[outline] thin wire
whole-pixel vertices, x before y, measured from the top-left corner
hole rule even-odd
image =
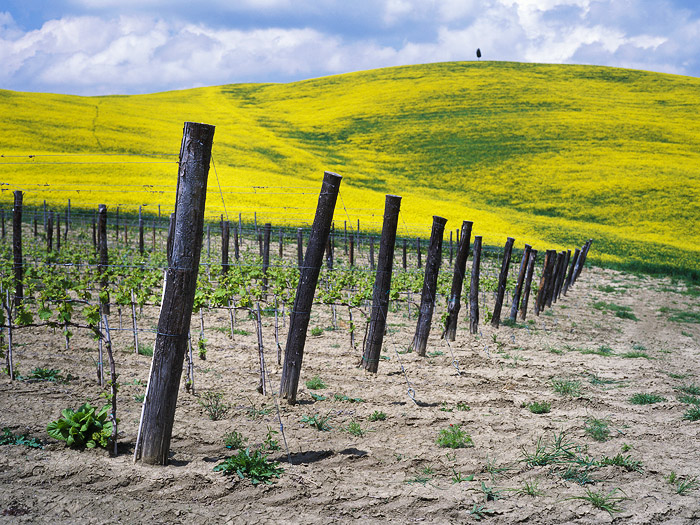
[[[225,215],[226,215],[226,220],[228,221],[229,219],[221,186],[215,164],[213,154],[211,156],[212,168],[213,166],[214,170],[219,190]]]

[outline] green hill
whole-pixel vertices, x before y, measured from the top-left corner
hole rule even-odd
[[[517,246],[529,242],[539,249],[574,247],[590,237],[596,239],[590,257],[606,263],[698,273],[700,264],[700,79],[605,67],[487,62],[456,62],[382,69],[285,84],[239,84],[137,96],[82,97],[0,91],[0,112],[4,126],[0,165],[3,207],[10,206],[12,189],[25,189],[27,203],[63,206],[69,197],[73,206],[92,207],[102,202],[125,209],[171,207],[183,121],[199,121],[216,125],[214,153],[215,168],[209,176],[208,216],[224,213],[251,219],[253,212],[275,224],[310,223],[323,169],[344,175],[336,220],[353,224],[359,217],[364,229],[380,229],[384,193],[402,194],[402,233],[427,235],[432,214],[448,217],[448,228],[457,229],[463,220],[474,220],[474,233],[483,235],[485,243],[502,245],[507,235],[515,237]]]

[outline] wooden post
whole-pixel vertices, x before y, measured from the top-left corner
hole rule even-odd
[[[354,266],[354,254],[355,240],[355,236],[351,234],[350,238],[349,257],[349,264],[351,268]]]
[[[23,192],[15,189],[14,194],[13,221],[13,237],[14,283],[15,287],[14,302],[15,306],[20,306],[23,299],[23,268],[22,245],[22,214]]]
[[[50,253],[53,249],[53,218],[54,216],[53,211],[49,211],[48,217],[47,230],[47,235],[46,239],[47,243],[47,251]]]
[[[563,287],[563,294],[566,295],[570,286],[571,286],[574,272],[578,259],[580,255],[580,249],[576,247],[573,258],[571,260],[569,271]]]
[[[135,451],[135,460],[141,459],[144,463],[163,465],[167,464],[179,386],[187,344],[202,245],[204,216],[207,182],[214,131],[214,126],[185,122],[180,157],[175,210],[175,233],[173,237],[172,259],[166,273],[165,288],[156,337],[150,376],[142,411],[141,424]]]
[[[417,264],[417,268],[422,268],[421,253],[421,242],[420,238],[417,238],[416,241]]]
[[[37,212],[35,208],[33,216],[33,237],[36,239],[38,236],[38,225]]]
[[[584,245],[582,249],[579,257],[579,261],[574,275],[572,284],[574,284],[578,278],[581,273],[586,261],[587,255],[590,249],[593,239],[589,239]]]
[[[563,251],[559,253],[557,260],[556,274],[553,282],[552,299],[552,303],[556,303],[558,298],[559,292],[561,288],[562,279],[565,275],[566,271],[566,252]]]
[[[5,214],[5,209],[0,209],[0,218],[1,228],[0,226],[2,238],[4,240],[6,236]]]
[[[373,272],[375,270],[375,266],[374,247],[374,240],[373,236],[369,235],[369,245],[370,249],[369,252],[370,264],[370,268]]]
[[[546,250],[543,269],[535,302],[535,315],[537,315],[544,309],[546,302],[546,297],[547,291],[546,286],[550,279],[556,257],[556,251],[552,250]]]
[[[531,289],[531,285],[534,273],[537,255],[537,250],[532,249],[529,258],[527,265],[527,270],[520,308],[520,319],[524,321],[526,319],[527,309]]]
[[[45,232],[47,232],[48,224],[47,205],[46,200],[44,200],[43,203],[43,218],[44,228]]]
[[[278,231],[279,252],[279,258],[281,259],[283,258],[284,240],[283,231],[281,227],[280,227]]]
[[[554,261],[552,267],[552,271],[549,276],[549,279],[546,285],[546,291],[545,302],[547,308],[552,306],[553,297],[559,270],[563,256],[562,253],[557,253],[555,250],[554,255]]]
[[[466,265],[469,252],[469,247],[471,240],[471,233],[473,222],[469,221],[463,221],[462,228],[461,240],[458,244],[458,249],[455,263],[451,290],[447,310],[447,316],[445,322],[445,338],[449,341],[454,341],[456,337],[456,332],[459,312],[461,308],[461,295],[463,286],[463,282],[466,272]]]
[[[263,245],[263,263],[262,267],[263,277],[263,292],[267,291],[268,282],[268,278],[267,273],[269,268],[270,252],[271,224],[269,223],[265,223],[263,229],[264,240]]]
[[[61,230],[60,213],[57,212],[55,215],[56,223],[56,252],[59,253],[61,248]]]
[[[280,395],[288,400],[288,404],[295,404],[304,348],[313,300],[320,270],[323,262],[324,250],[329,234],[340,184],[342,177],[334,173],[325,172],[324,178],[318,202],[317,209],[304,260],[290,321],[281,382]]]
[[[407,269],[407,240],[405,237],[403,240],[403,244],[402,249],[403,247],[402,254],[402,267],[405,272]]]
[[[98,208],[98,256],[99,254],[98,271],[100,276],[101,295],[100,293],[101,313],[109,315],[110,311],[109,307],[108,284],[107,269],[109,261],[108,258],[107,235],[107,210],[106,205],[100,204]]]
[[[297,251],[298,267],[301,273],[303,266],[304,257],[303,250],[303,232],[302,228],[297,228]]]
[[[493,316],[491,322],[492,326],[498,328],[500,324],[500,319],[503,301],[505,296],[505,291],[507,283],[507,278],[514,240],[512,237],[508,237],[505,245],[501,271],[499,277],[496,299],[493,312]]]
[[[92,218],[92,236],[93,248],[95,252],[96,253],[97,253],[98,247],[97,239],[96,226],[96,215],[97,214],[93,213]]]
[[[168,264],[170,267],[171,263],[173,246],[175,231],[175,218],[176,220],[175,212],[170,214],[169,221],[168,230],[167,245],[167,258]]]
[[[230,229],[230,225],[229,221],[224,221],[221,226],[222,226],[222,235],[221,256],[222,274],[227,274],[229,269],[229,249]],[[234,237],[236,232],[234,227]]]
[[[152,224],[152,250],[155,254],[156,246],[156,219],[157,218],[153,217]]]
[[[377,373],[387,318],[389,301],[397,226],[401,200],[401,196],[387,195],[385,199],[385,207],[382,233],[379,250],[378,263],[373,294],[373,304],[370,319],[369,329],[363,354],[361,366],[369,372]]]
[[[119,239],[120,226],[119,225],[119,217],[120,207],[118,206],[116,210],[115,225],[115,241],[118,241]]]
[[[556,299],[560,298],[563,290],[563,286],[567,276],[567,271],[571,255],[571,250],[567,250],[564,259],[562,270],[560,276],[559,282],[558,282]]]
[[[444,229],[447,219],[437,216],[433,216],[433,223],[428,251],[426,261],[426,265],[418,319],[416,330],[411,346],[420,356],[425,356],[435,302],[438,275],[442,257],[442,245]]]
[[[469,296],[470,314],[470,333],[474,334],[478,333],[479,313],[479,306],[478,302],[479,286],[480,262],[481,256],[482,240],[481,236],[474,236],[473,258]]]
[[[347,225],[347,221],[344,221],[344,253],[347,257],[348,253],[348,242]]]
[[[523,287],[527,271],[532,246],[528,244],[525,244],[518,276],[515,289],[513,294],[513,298],[509,318],[512,323],[516,321]]]
[[[239,229],[235,228],[234,229],[234,257],[236,261],[239,261],[240,254],[239,239]]]
[[[139,206],[139,216],[138,220],[139,236],[139,251],[140,255],[144,255],[144,224],[142,214],[142,206]]]
[[[453,233],[454,232],[450,231],[449,248],[449,262],[450,266],[452,266],[453,260]]]

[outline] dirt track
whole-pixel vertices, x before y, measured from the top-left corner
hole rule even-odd
[[[237,328],[249,331],[247,336],[223,334],[229,318],[207,312],[208,359],[196,362],[196,390],[221,392],[232,408],[225,420],[209,421],[196,397],[180,391],[169,467],[133,465],[132,454],[150,358],[130,353],[130,332],[119,335],[115,342],[119,376],[120,456],[111,459],[104,450],[76,451],[48,438],[45,426],[64,409],[85,403],[102,404],[94,370],[95,344],[87,335],[76,335],[68,352],[59,333],[17,331],[15,360],[22,374],[41,366],[79,377],[66,384],[20,381],[11,383],[6,375],[0,376],[0,425],[47,442],[43,451],[14,445],[0,446],[0,523],[325,523],[332,522],[459,523],[475,521],[479,510],[487,523],[606,523],[614,518],[581,498],[588,490],[627,497],[613,517],[625,523],[695,523],[700,520],[699,489],[679,495],[667,479],[672,471],[685,480],[700,475],[700,423],[682,420],[689,405],[678,401],[678,386],[700,384],[700,324],[670,322],[668,309],[698,312],[697,298],[683,293],[684,285],[593,268],[585,271],[573,290],[556,304],[525,327],[502,327],[497,331],[482,323],[479,337],[470,336],[463,314],[452,351],[439,337],[440,310],[436,311],[428,353],[443,352],[424,359],[405,351],[416,325],[404,310],[390,314],[384,354],[376,378],[356,367],[362,349],[350,349],[346,312],[340,311],[339,328],[308,339],[298,406],[279,405],[292,463],[288,465],[285,451],[272,453],[285,469],[277,483],[255,487],[212,470],[228,454],[221,436],[233,430],[241,432],[253,446],[261,444],[269,429],[279,430],[273,397],[259,395],[254,322],[238,320]],[[598,460],[621,453],[644,464],[641,472],[610,465],[590,470],[594,482],[583,486],[562,477],[562,466],[527,466],[523,451],[533,453],[538,438],[547,443],[563,431],[580,456]],[[451,450],[436,445],[439,430],[458,424],[472,436],[474,447]],[[271,318],[264,318],[266,357],[274,387],[278,387],[281,367],[277,365]],[[584,430],[589,418],[609,421],[610,439],[597,442]],[[619,318],[611,311],[591,308],[595,301],[630,307],[639,321]],[[580,395],[564,396],[553,391],[552,379],[579,381]],[[321,432],[300,422],[303,415],[330,415],[330,431]],[[632,405],[628,399],[635,393],[659,393],[666,401],[650,405]],[[328,387],[314,392],[327,398],[316,402],[302,383],[318,374]],[[316,309],[310,326],[328,328],[331,323],[327,306]],[[535,416],[526,406],[533,401],[551,402],[551,412]],[[354,420],[368,433],[357,438],[344,429]],[[534,496],[521,493],[526,481],[542,493]],[[386,421],[367,421],[375,410],[387,414]],[[336,400],[335,394],[362,399],[362,403]],[[252,409],[271,409],[266,415],[251,417]],[[474,479],[453,484],[455,473]],[[416,404],[409,396],[407,378],[415,392]],[[625,356],[629,352],[645,353],[649,358]]]

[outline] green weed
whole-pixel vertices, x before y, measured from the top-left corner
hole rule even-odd
[[[546,401],[536,401],[527,405],[530,412],[534,414],[542,414],[549,413],[551,409],[551,403]]]
[[[587,418],[584,430],[585,433],[596,441],[605,441],[610,438],[611,431],[609,427],[610,423],[608,419]]]
[[[581,393],[581,386],[580,381],[567,379],[557,378],[553,378],[551,381],[552,387],[554,391],[562,395],[573,397],[579,397]]]
[[[228,413],[231,407],[231,406],[223,401],[223,393],[218,392],[206,391],[201,394],[201,398],[198,402],[203,408],[206,413],[211,420],[216,421],[223,419]]]
[[[317,375],[310,379],[305,382],[306,387],[311,390],[324,389],[327,387],[323,380]]]
[[[440,447],[453,448],[453,449],[460,448],[465,448],[474,446],[471,436],[461,429],[459,425],[450,424],[450,426],[446,429],[441,429],[438,436],[437,443]]]
[[[630,397],[629,402],[636,405],[644,405],[653,404],[666,401],[666,399],[660,395],[656,394],[644,393],[637,393]]]
[[[272,484],[275,478],[279,478],[284,470],[277,461],[270,461],[266,453],[259,449],[254,450],[246,449],[239,451],[237,455],[228,458],[218,465],[214,467],[213,471],[220,471],[227,475],[236,475],[241,479],[249,479],[254,486],[261,483],[268,484]]]

